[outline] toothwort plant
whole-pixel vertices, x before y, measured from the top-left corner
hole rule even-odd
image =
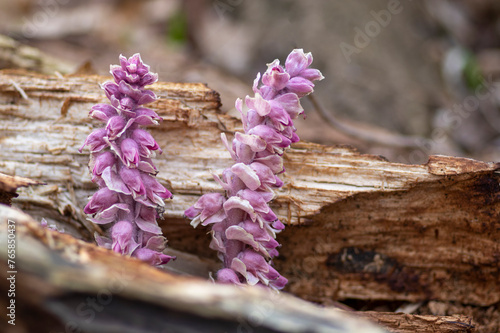
[[[304,111],[298,99],[314,91],[313,81],[323,79],[321,72],[316,69],[309,68],[313,59],[311,53],[304,53],[302,49],[295,49],[290,53],[283,69],[278,60],[272,62],[262,77],[262,84],[259,89],[260,72],[254,82],[253,90],[256,95],[252,98],[247,96],[245,101],[248,111],[244,112],[241,98],[236,101],[236,107],[242,116],[244,133],[236,132],[231,147],[223,133],[222,140],[235,162],[233,166],[223,171],[222,178],[214,175],[215,180],[225,189],[225,195],[218,193],[205,194],[191,207],[185,211],[185,216],[192,219],[191,225],[196,228],[200,223],[205,226],[211,225],[212,240],[210,247],[219,252],[219,257],[223,262],[223,268],[216,273],[218,281],[226,283],[257,285],[265,285],[277,290],[282,289],[288,281],[271,266],[273,257],[278,256],[276,236],[284,227],[268,205],[275,195],[273,189],[281,187],[283,183],[277,175],[283,171],[283,150],[299,140],[292,120]]]
[[[114,78],[114,82],[105,82],[102,87],[111,104],[98,104],[92,107],[89,116],[106,124],[104,128],[93,131],[86,140],[80,151],[87,145],[91,153],[90,167],[92,174],[92,181],[98,184],[99,189],[92,197],[84,209],[85,213],[93,216],[90,220],[97,224],[112,224],[109,230],[110,238],[95,235],[98,244],[119,253],[136,257],[153,265],[162,265],[174,258],[162,253],[165,248],[166,241],[156,220],[164,209],[164,199],[172,198],[172,194],[161,185],[154,177],[158,172],[151,159],[157,150],[161,155],[161,149],[150,133],[139,127],[157,124],[162,120],[153,110],[141,106],[156,100],[155,94],[144,87],[157,81],[157,74],[150,72],[149,67],[143,63],[138,53],[128,59],[120,55],[120,66],[112,65],[110,71]]]

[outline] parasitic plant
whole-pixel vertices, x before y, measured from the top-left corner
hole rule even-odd
[[[92,216],[91,221],[97,224],[112,224],[108,230],[110,238],[96,234],[96,240],[99,245],[125,255],[131,255],[154,265],[163,265],[173,258],[162,253],[165,248],[166,241],[156,220],[164,209],[164,199],[172,198],[172,194],[161,185],[154,177],[158,172],[152,160],[156,151],[163,152],[149,132],[139,127],[158,124],[162,119],[152,110],[143,106],[156,100],[155,94],[144,87],[157,81],[157,74],[150,72],[149,67],[143,63],[138,53],[128,59],[120,55],[120,66],[112,65],[110,71],[114,78],[114,82],[110,81],[104,83],[102,87],[111,104],[97,104],[92,107],[89,116],[93,119],[103,122],[105,126],[92,132],[86,140],[80,151],[86,146],[90,149],[91,155],[90,167],[92,174],[92,181],[98,185],[99,189],[84,208],[84,212]]]
[[[316,69],[309,68],[313,59],[311,53],[304,53],[301,48],[292,51],[286,60],[284,67],[280,65],[278,59],[272,62],[262,77],[262,84],[259,89],[260,72],[254,82],[253,90],[256,95],[252,98],[247,96],[245,101],[248,111],[243,113],[243,103],[241,99],[236,100],[236,107],[242,116],[244,133],[236,132],[231,147],[223,133],[221,137],[235,164],[223,172],[222,177],[213,176],[225,191],[225,195],[218,193],[205,194],[192,206],[185,211],[186,217],[190,218],[192,227],[211,225],[212,240],[210,247],[218,252],[224,267],[217,272],[217,280],[224,283],[259,285],[265,285],[277,290],[281,289],[287,284],[287,279],[283,277],[271,266],[272,258],[277,256],[279,243],[275,239],[277,233],[284,229],[284,225],[271,210],[268,204],[275,196],[273,188],[279,188],[284,184],[277,175],[283,172],[283,150],[299,140],[292,120],[304,111],[300,103],[300,98],[313,92],[313,81],[323,79],[321,72]]]

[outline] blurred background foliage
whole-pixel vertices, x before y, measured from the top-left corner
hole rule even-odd
[[[142,0],[8,0],[0,2],[0,33],[37,48],[72,65],[73,70],[90,61],[94,72],[106,75],[110,64],[116,63],[119,54],[130,55],[138,51],[159,75],[161,81],[204,82],[222,94],[223,111],[236,115],[233,101],[250,93],[255,74],[266,69],[265,64],[276,58],[282,59],[294,48],[301,48],[314,54],[314,64],[327,78],[318,84],[315,95],[332,124],[324,119],[309,100],[304,102],[308,118],[297,123],[299,135],[302,139],[327,144],[350,144],[364,152],[385,155],[389,160],[410,163],[425,163],[429,154],[446,154],[498,161],[500,156],[500,2],[493,0],[444,0],[440,1],[382,0],[365,1],[319,0],[311,1],[287,0]]]

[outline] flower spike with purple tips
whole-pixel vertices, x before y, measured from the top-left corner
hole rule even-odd
[[[144,87],[157,81],[157,74],[151,73],[148,66],[143,63],[138,53],[128,59],[120,55],[120,66],[110,66],[114,81],[105,82],[102,86],[111,104],[98,104],[93,106],[89,114],[91,118],[105,123],[105,127],[91,132],[80,151],[87,145],[92,155],[90,166],[93,182],[98,184],[100,189],[94,194],[84,209],[85,214],[92,215],[91,221],[97,224],[113,224],[109,229],[110,238],[96,235],[97,244],[122,254],[136,257],[153,265],[162,265],[175,258],[161,253],[165,248],[166,241],[157,222],[158,212],[163,210],[164,200],[172,197],[171,193],[162,186],[154,177],[157,171],[150,158],[156,153],[162,152],[154,138],[146,131],[138,127],[158,124],[162,119],[153,110],[141,106],[156,100],[155,94]]]
[[[288,281],[271,266],[273,257],[277,257],[279,244],[275,239],[277,233],[285,228],[267,204],[274,198],[273,188],[279,188],[284,184],[276,175],[284,171],[282,156],[285,148],[298,141],[293,120],[304,111],[300,103],[300,98],[312,92],[314,87],[313,81],[323,79],[321,72],[316,69],[309,68],[313,59],[311,53],[304,53],[302,49],[294,49],[288,57],[283,68],[277,59],[271,63],[262,77],[262,84],[259,89],[260,72],[254,82],[254,97],[247,96],[245,100],[248,111],[244,113],[242,99],[236,100],[236,107],[242,116],[244,133],[236,132],[231,146],[223,133],[222,140],[235,162],[233,166],[224,170],[222,177],[214,176],[226,191],[225,195],[217,193],[205,194],[192,206],[185,211],[185,216],[192,219],[191,225],[195,227],[200,224],[204,226],[211,225],[212,240],[210,247],[219,252],[219,257],[223,263],[223,268],[217,272],[217,280],[224,283],[262,285],[278,290],[282,289]]]

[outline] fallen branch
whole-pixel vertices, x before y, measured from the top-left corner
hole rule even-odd
[[[0,287],[5,296],[10,286],[10,278],[15,277],[15,297],[14,324],[30,332],[78,331],[93,332],[235,332],[241,331],[280,332],[384,333],[383,329],[340,310],[322,308],[289,295],[276,293],[264,288],[241,288],[236,286],[216,284],[204,280],[175,275],[152,267],[145,263],[75,239],[71,236],[44,228],[28,216],[6,206],[0,205],[0,257],[3,263],[7,263],[7,220],[15,222],[16,248],[15,273],[7,273],[8,269],[2,269]],[[0,323],[0,330],[7,331],[7,320]]]
[[[351,126],[338,120],[331,112],[327,111],[314,95],[312,94],[307,96],[313,105],[315,110],[320,116],[325,121],[335,129],[343,133],[352,138],[360,140],[368,143],[373,144],[397,148],[407,148],[420,149],[423,147],[431,146],[431,140],[422,137],[412,136],[406,136],[389,132],[381,129],[376,132],[371,132]]]

